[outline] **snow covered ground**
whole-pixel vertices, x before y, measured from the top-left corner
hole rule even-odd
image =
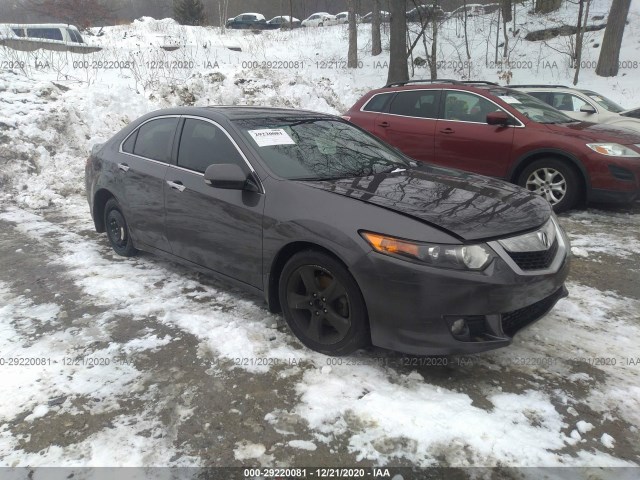
[[[84,163],[92,144],[103,141],[144,112],[172,105],[245,104],[281,105],[341,114],[368,89],[385,84],[387,53],[375,58],[367,54],[368,26],[362,25],[360,37],[362,67],[352,72],[341,67],[346,57],[346,28],[341,26],[285,32],[229,32],[223,36],[213,29],[178,27],[171,21],[144,20],[113,28],[90,40],[105,47],[101,53],[82,56],[47,52],[28,54],[0,50],[0,156],[0,388],[0,466],[313,465],[589,466],[636,466],[640,461],[640,213],[638,206],[578,211],[560,218],[573,240],[574,263],[569,295],[544,320],[518,335],[511,348],[472,357],[416,358],[375,350],[343,359],[328,358],[304,349],[288,332],[280,316],[269,314],[261,300],[148,254],[127,260],[113,255],[103,235],[94,234],[84,193]],[[514,68],[512,82],[569,82],[572,75],[562,53],[515,39],[511,60],[535,60],[537,68]],[[585,68],[579,86],[600,91],[628,108],[640,104],[637,71],[603,80]],[[486,67],[485,60],[490,22],[488,16],[471,18],[473,77],[497,81],[500,69]],[[640,60],[640,5],[634,1],[621,60]],[[460,48],[459,25],[453,19],[444,24],[440,46],[442,59],[457,59]],[[522,13],[521,35],[552,22]],[[185,46],[171,53],[160,48],[167,36]],[[607,13],[608,1],[595,0],[591,14]],[[440,76],[459,78],[465,72],[443,67]],[[568,19],[576,15],[568,3],[556,18]],[[601,42],[603,31],[589,34],[589,45]],[[585,60],[597,59],[598,49],[590,46]],[[561,51],[563,37],[549,43]],[[10,359],[34,359],[25,365]]]

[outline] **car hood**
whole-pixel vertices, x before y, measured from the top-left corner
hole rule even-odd
[[[551,214],[551,209],[546,200],[514,185],[487,177],[422,164],[415,168],[409,168],[399,173],[386,173],[363,177],[318,181],[304,181],[309,186],[379,206],[414,218],[454,235],[464,241],[471,241],[506,236],[537,228],[547,221]]]
[[[568,124],[544,124],[551,131],[563,135],[568,135],[577,137],[587,141],[596,142],[613,142],[625,145],[640,144],[640,134],[629,129],[612,125],[591,123],[592,122],[573,122]]]

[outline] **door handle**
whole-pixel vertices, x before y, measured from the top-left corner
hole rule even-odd
[[[174,182],[172,181],[166,181],[166,182],[172,189],[177,190],[181,192],[185,190],[186,187],[179,181]]]
[[[390,123],[386,121],[383,121],[378,123],[378,126],[385,128],[389,127],[390,125]]]
[[[455,133],[455,130],[451,128],[448,127],[441,130],[440,131],[441,133],[448,134]]]
[[[124,172],[126,172],[131,168],[125,163],[120,163],[117,165],[120,170]]]

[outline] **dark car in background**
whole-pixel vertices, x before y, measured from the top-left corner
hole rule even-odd
[[[569,209],[584,201],[628,203],[640,198],[640,135],[630,130],[575,120],[545,103],[525,93],[488,82],[461,82],[453,80],[426,80],[391,84],[367,93],[344,114],[345,118],[398,148],[411,158],[507,180],[543,196],[557,212]]]
[[[226,28],[235,29],[254,29],[258,30],[279,28],[279,26],[270,26],[262,14],[254,13],[244,13],[226,21]]]
[[[380,19],[381,23],[389,23],[391,18],[391,16],[389,12],[385,11],[380,11]],[[362,17],[361,22],[364,23],[372,23],[373,19],[373,12],[369,12]]]
[[[268,21],[267,24],[271,27],[276,28],[274,29],[280,28],[284,29],[301,28],[301,21],[295,17],[285,16],[276,16]]]
[[[282,311],[291,331],[309,348],[331,355],[347,354],[370,344],[414,354],[472,353],[507,346],[518,331],[545,315],[566,292],[569,242],[545,200],[519,187],[489,178],[415,162],[368,133],[338,117],[300,110],[250,107],[182,108],[157,111],[139,118],[93,151],[86,164],[86,190],[95,229],[106,234],[115,252],[128,257],[143,249],[220,277],[263,295],[272,311]]]

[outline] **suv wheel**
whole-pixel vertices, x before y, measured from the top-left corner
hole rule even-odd
[[[136,255],[137,251],[133,245],[132,239],[130,235],[128,226],[124,216],[118,203],[115,199],[111,198],[106,202],[105,209],[104,220],[108,239],[114,251],[121,256],[130,257]]]
[[[549,158],[535,161],[525,168],[519,177],[518,184],[532,192],[542,196],[550,203],[555,212],[561,212],[572,208],[577,202],[580,192],[580,183],[577,175],[573,168],[561,160],[553,158]]]
[[[284,267],[279,282],[279,298],[285,319],[292,331],[304,345],[313,350],[329,355],[347,355],[370,344],[370,339],[365,304],[357,284],[346,268],[334,258],[326,254],[311,250],[301,252],[291,257]]]

